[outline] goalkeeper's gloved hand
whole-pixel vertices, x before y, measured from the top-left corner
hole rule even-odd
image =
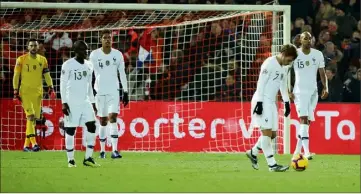
[[[256,113],[258,115],[262,115],[263,109],[263,103],[261,102],[257,102],[257,103],[254,109],[253,113]]]
[[[48,94],[50,98],[51,99],[55,99],[56,97],[56,95],[52,86],[51,86],[49,87],[48,88]]]
[[[122,102],[124,107],[126,107],[128,105],[129,101],[128,92],[124,92],[123,95]]]
[[[290,107],[290,103],[288,102],[286,102],[284,103],[285,107],[285,111],[284,116],[287,117],[288,117],[291,111]]]
[[[17,89],[15,89],[14,92],[14,98],[13,99],[14,103],[18,105],[21,104],[21,99],[19,95],[19,93]]]

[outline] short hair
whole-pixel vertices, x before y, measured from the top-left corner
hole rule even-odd
[[[296,59],[298,55],[297,49],[295,45],[291,44],[287,44],[283,45],[280,52],[285,56],[288,57],[288,56],[292,56],[294,60],[295,59]]]
[[[111,36],[112,32],[111,31],[106,29],[106,30],[101,31],[100,36],[102,38],[104,34],[110,34]]]
[[[37,39],[33,38],[30,38],[29,40],[28,38],[27,45],[28,46],[30,42],[37,42]]]
[[[335,67],[329,66],[325,68],[327,69],[326,70],[332,71],[331,72],[332,74],[336,74],[337,73],[337,69]]]

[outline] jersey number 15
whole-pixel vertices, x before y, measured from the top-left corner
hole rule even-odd
[[[304,68],[304,64],[303,61],[298,61],[297,64],[298,64],[298,68]]]

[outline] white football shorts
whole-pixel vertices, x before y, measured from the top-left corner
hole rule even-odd
[[[85,104],[77,105],[68,104],[69,106],[70,111],[69,116],[65,116],[64,114],[64,126],[67,127],[79,127],[84,126],[84,124],[88,122],[95,121],[95,113],[91,104],[92,103],[83,103]]]
[[[317,105],[318,99],[318,94],[316,90],[314,93],[298,93],[294,94],[295,98],[294,101],[296,108],[298,116],[298,117],[307,116],[308,118],[308,120],[313,121],[315,120],[314,113],[315,110]]]
[[[266,102],[268,101],[263,102],[263,110],[262,115],[258,115],[255,113],[253,113],[255,107],[257,103],[256,101],[252,101],[251,104],[251,117],[253,126],[262,129],[272,129],[272,131],[277,131],[278,129],[278,114],[277,107],[275,102]]]
[[[107,116],[111,113],[115,113],[119,114],[120,108],[120,103],[119,94],[115,94],[111,95],[96,95],[95,99],[96,101],[96,106],[98,111],[97,116],[102,117],[109,117]]]

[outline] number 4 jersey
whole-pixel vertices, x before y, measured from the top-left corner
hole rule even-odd
[[[84,60],[84,64],[80,63],[73,58],[71,58],[62,65],[62,69],[60,79],[61,79],[60,86],[61,97],[62,103],[68,103],[69,106],[76,105],[80,105],[86,103],[94,103],[94,96],[92,86],[92,71],[90,67],[91,65],[90,61]]]
[[[295,73],[295,83],[293,93],[297,94],[302,93],[306,93],[311,94],[317,91],[317,72],[319,68],[324,68],[325,66],[323,53],[315,49],[311,49],[310,53],[306,55],[306,54],[303,53],[301,48],[299,48],[298,51],[298,56],[295,61],[294,60],[293,66]]]
[[[90,56],[90,60],[92,63],[92,68],[94,72],[95,76],[95,83],[94,88],[98,95],[106,95],[110,94],[111,95],[119,93],[119,86],[118,71],[124,91],[127,91],[127,81],[125,71],[124,59],[122,53],[117,50],[112,48],[110,54],[105,54],[101,47],[91,52]]]

